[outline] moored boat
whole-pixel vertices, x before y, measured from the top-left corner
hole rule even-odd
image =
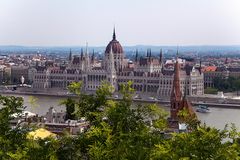
[[[211,112],[209,108],[207,106],[203,105],[198,105],[196,111],[197,112],[203,113],[207,113]]]

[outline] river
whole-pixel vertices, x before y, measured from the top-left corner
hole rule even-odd
[[[219,129],[223,129],[226,124],[229,124],[234,123],[239,130],[240,130],[240,109],[228,108],[219,108],[211,107],[210,105],[211,113],[197,113],[198,118],[200,119],[202,123],[205,123],[210,126],[215,127]],[[36,113],[40,115],[45,115],[49,108],[49,107],[53,106],[57,111],[65,110],[65,108],[63,105],[59,105],[60,101],[66,99],[62,97],[52,96],[33,96],[38,99],[37,100],[37,106],[32,106],[30,102],[30,98],[31,99],[29,95],[16,95],[14,96],[19,96],[24,98],[24,105],[27,106],[26,110]],[[169,111],[169,107],[162,107],[167,111]],[[5,95],[10,95],[8,94],[2,94]]]

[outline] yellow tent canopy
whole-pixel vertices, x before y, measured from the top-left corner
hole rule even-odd
[[[57,135],[43,128],[40,128],[34,131],[32,131],[27,134],[27,138],[32,139],[44,139],[48,137],[52,137],[55,138],[56,136]]]

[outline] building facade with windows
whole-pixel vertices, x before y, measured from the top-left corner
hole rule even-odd
[[[83,81],[83,89],[86,91],[96,91],[103,81],[107,81],[114,87],[116,92],[120,90],[120,85],[132,80],[133,84],[133,87],[137,93],[148,94],[157,97],[170,97],[171,93],[174,73],[174,69],[168,69],[164,67],[164,63],[162,51],[160,51],[159,57],[153,57],[150,50],[147,51],[147,55],[144,57],[139,57],[137,50],[136,53],[135,60],[130,64],[124,55],[124,51],[121,45],[116,38],[115,30],[114,30],[112,39],[106,47],[104,57],[100,65],[95,65],[95,57],[89,55],[88,48],[81,50],[81,54],[78,56],[72,56],[71,50],[68,58],[69,64],[65,67],[54,67],[36,68],[36,69],[33,75],[33,83],[32,85],[33,89],[42,89],[46,90],[54,88],[59,89],[66,89],[71,82]],[[186,93],[191,96],[194,95],[202,95],[204,92],[204,83],[203,75],[199,69],[197,69],[193,66],[182,64],[179,73],[181,74],[180,83],[182,92],[187,87]]]

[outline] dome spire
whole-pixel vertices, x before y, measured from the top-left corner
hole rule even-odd
[[[113,34],[113,40],[116,40],[116,35],[115,31],[115,27],[114,25]]]

